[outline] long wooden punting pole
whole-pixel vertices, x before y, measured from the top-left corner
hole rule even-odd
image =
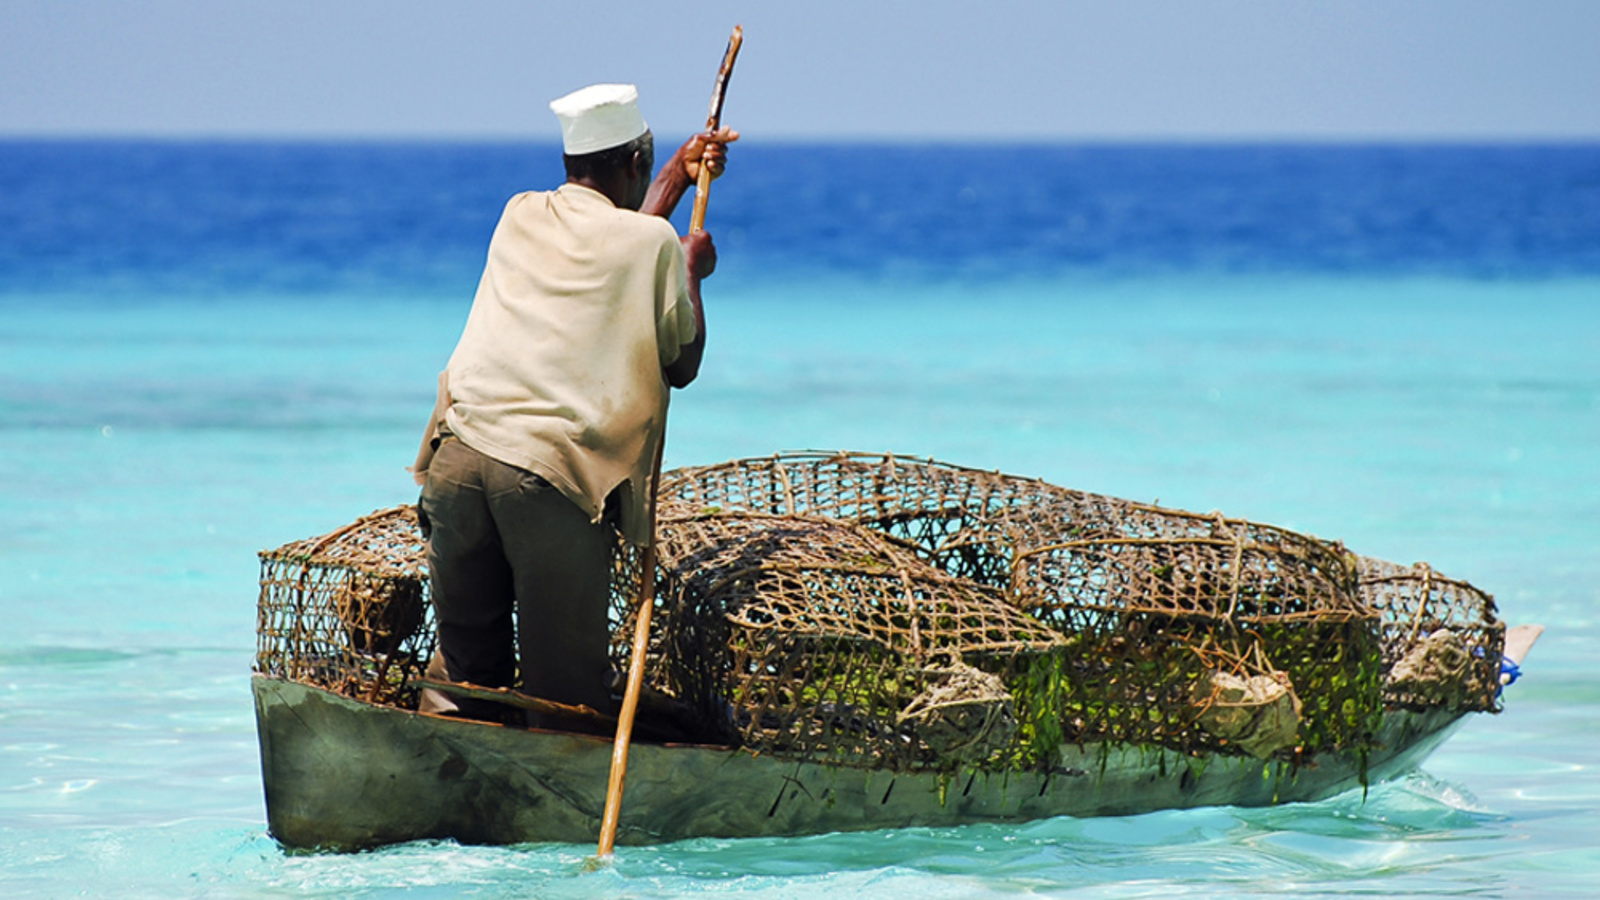
[[[619,713],[605,807],[598,844],[598,857],[603,861],[612,857],[618,824],[632,730],[642,687],[655,589],[656,549],[653,517],[662,461],[662,445],[658,447],[653,466],[650,541],[643,552],[640,569],[640,596],[632,647],[631,662],[622,705]],[[717,77],[706,127],[708,134],[719,129],[725,91],[742,41],[742,27],[735,26]],[[690,227],[691,234],[703,230],[711,180],[710,168],[702,162],[700,167]]]

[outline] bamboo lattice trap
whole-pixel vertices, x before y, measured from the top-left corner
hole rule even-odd
[[[379,703],[415,702],[415,692],[407,689],[407,682],[421,673],[434,646],[423,544],[413,506],[375,512],[325,536],[297,541],[260,554],[262,564],[258,607],[256,671],[324,687],[347,696]]]
[[[694,734],[780,757],[903,770],[1050,767],[1063,743],[1103,743],[1282,757],[1368,747],[1385,708],[1496,710],[1504,628],[1487,593],[1429,570],[1360,558],[1336,544],[1265,525],[1148,506],[1005,475],[892,456],[812,453],[751,459],[664,473],[657,520],[659,563],[647,682],[682,705]],[[409,705],[433,645],[425,566],[413,510],[402,508],[375,514],[336,532],[263,553],[257,669],[380,703]],[[627,665],[639,556],[619,543],[612,597],[613,659]]]

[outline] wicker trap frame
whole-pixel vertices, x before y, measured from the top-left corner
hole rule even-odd
[[[1437,574],[1424,562],[1408,567],[1364,557],[1360,561],[1362,600],[1382,615],[1386,703],[1410,709],[1441,707],[1471,711],[1497,711],[1505,624],[1497,619],[1494,598],[1472,585]]]
[[[646,681],[690,709],[701,735],[776,756],[900,770],[1050,766],[1062,743],[1101,742],[1264,756],[1367,746],[1386,706],[1494,710],[1503,630],[1488,594],[1420,567],[1405,568],[1356,557],[1339,546],[1271,526],[1147,506],[991,472],[885,455],[804,453],[675,470],[664,475],[658,521],[659,569]],[[382,703],[414,703],[406,682],[420,673],[432,649],[425,569],[413,511],[403,508],[375,514],[332,534],[263,553],[257,669]],[[612,598],[613,658],[625,667],[640,576],[639,555],[619,542]]]
[[[321,686],[351,697],[379,703],[415,703],[414,692],[407,690],[408,679],[420,675],[432,651],[434,634],[428,597],[426,565],[414,507],[401,507],[374,513],[325,536],[297,541],[260,554],[261,568],[255,671]]]
[[[1212,515],[1204,516],[1095,497],[1079,497],[1020,511],[1008,532],[1014,555],[1009,595],[1015,603],[1073,637],[1075,651],[1066,659],[1063,698],[1077,739],[1095,738],[1197,749],[1225,750],[1236,739],[1198,715],[1217,703],[1221,677],[1281,679],[1292,687],[1304,709],[1297,736],[1291,733],[1266,752],[1297,746],[1330,750],[1364,745],[1380,722],[1382,682],[1379,615],[1359,601],[1354,557],[1338,546],[1277,528]]]
[[[929,696],[940,685],[949,690],[953,667],[964,664],[1003,673],[1065,644],[1063,636],[1005,602],[1000,592],[944,572],[919,556],[912,547],[866,526],[820,517],[725,511],[710,513],[677,502],[664,505],[659,518],[664,578],[662,634],[666,682],[699,711],[706,729],[748,747],[800,757],[903,769],[1005,750],[1016,735],[1015,712],[975,713],[970,735],[957,734],[955,705],[1006,707],[1013,698],[998,687],[985,696]],[[947,712],[934,741],[910,739],[919,730],[902,728],[903,721],[929,722],[936,707]]]

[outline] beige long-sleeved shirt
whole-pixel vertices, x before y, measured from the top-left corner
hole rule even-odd
[[[522,193],[510,199],[492,238],[487,263],[463,332],[440,383],[441,404],[429,429],[442,425],[467,445],[495,459],[537,473],[599,521],[608,495],[620,487],[622,534],[637,546],[649,542],[651,477],[655,455],[663,437],[670,389],[662,372],[697,335],[687,284],[685,259],[675,231],[667,220],[617,208],[602,193],[569,183],[555,191]],[[426,451],[418,459],[418,470],[426,470]]]

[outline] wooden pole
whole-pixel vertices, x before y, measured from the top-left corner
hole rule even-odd
[[[650,512],[652,518],[648,543],[642,555],[639,609],[636,618],[629,672],[622,705],[619,712],[605,806],[596,855],[602,862],[612,858],[618,825],[633,725],[642,688],[655,591],[655,573],[657,558],[654,517],[664,444],[664,433],[653,462]],[[742,28],[735,26],[721,65],[712,97],[706,132],[714,132],[719,128],[726,87],[738,52],[742,43]],[[690,228],[691,233],[703,230],[711,180],[710,168],[702,161],[697,182],[697,188]]]
[[[742,27],[736,25],[731,35],[712,95],[706,129],[709,134],[719,129],[727,83],[731,76],[734,64],[742,43]],[[712,178],[707,166],[701,164],[697,180],[696,193],[689,230],[692,234],[703,229]]]
[[[640,567],[640,598],[633,638],[630,666],[622,705],[618,716],[604,812],[596,855],[603,862],[610,859],[613,854],[633,725],[641,692],[655,591],[656,549],[654,531],[655,486],[659,482],[664,434],[653,464],[650,542],[643,552]]]

